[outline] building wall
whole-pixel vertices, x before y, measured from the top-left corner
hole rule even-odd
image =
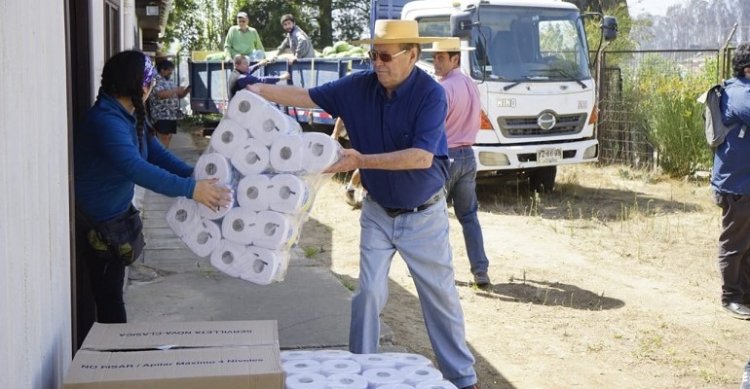
[[[0,367],[0,388],[52,388],[60,386],[71,357],[71,329],[69,203],[68,107],[66,87],[66,69],[65,2],[58,0],[1,0],[0,5],[0,90],[4,96],[0,100]]]

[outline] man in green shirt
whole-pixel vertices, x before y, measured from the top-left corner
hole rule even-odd
[[[234,58],[238,54],[247,56],[252,58],[252,54],[254,50],[265,51],[257,30],[249,26],[247,13],[243,12],[239,12],[237,16],[237,25],[230,27],[226,37],[224,46],[225,56],[230,59]]]

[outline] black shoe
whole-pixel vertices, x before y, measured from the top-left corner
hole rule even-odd
[[[463,389],[480,389],[480,388],[478,384],[474,384],[466,387],[460,388]]]
[[[487,272],[478,272],[474,274],[474,284],[479,287],[486,287],[491,285],[491,281],[489,277]]]
[[[743,320],[750,320],[750,308],[740,303],[734,302],[730,302],[726,303],[723,303],[723,309],[729,313],[732,317]]]

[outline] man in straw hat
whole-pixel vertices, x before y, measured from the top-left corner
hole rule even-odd
[[[355,353],[374,353],[378,351],[380,327],[379,317],[388,297],[388,273],[391,261],[396,252],[405,260],[416,285],[429,337],[443,375],[459,388],[477,388],[473,357],[465,341],[463,315],[455,285],[448,231],[449,226],[444,191],[445,182],[448,176],[448,152],[445,134],[446,100],[444,91],[436,81],[415,66],[421,52],[420,44],[445,39],[436,37],[419,37],[417,21],[380,20],[375,23],[374,38],[356,42],[374,45],[369,53],[374,70],[359,72],[309,90],[298,87],[256,84],[247,88],[271,101],[286,105],[311,108],[317,106],[345,121],[353,149],[344,149],[342,158],[327,171],[333,173],[361,169],[362,181],[368,195],[363,203],[360,219],[361,230],[359,287],[353,296],[350,335],[350,350]]]
[[[484,249],[482,232],[477,215],[478,203],[476,193],[476,178],[477,166],[472,146],[479,130],[481,109],[479,91],[475,83],[460,70],[461,51],[475,50],[469,47],[462,47],[459,38],[452,38],[448,40],[434,43],[432,48],[423,50],[432,53],[434,71],[446,93],[448,105],[446,124],[448,151],[450,162],[449,178],[446,187],[448,197],[452,199],[455,214],[461,225],[467,252],[475,284],[480,287],[486,287],[492,285],[488,273],[489,262]]]

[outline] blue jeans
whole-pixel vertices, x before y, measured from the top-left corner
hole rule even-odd
[[[476,175],[477,167],[473,149],[469,146],[449,149],[450,167],[450,176],[446,184],[446,190],[449,198],[451,198],[456,216],[461,224],[466,248],[471,267],[471,273],[488,272],[489,262],[484,249],[482,230],[477,217],[478,203],[476,193]]]
[[[353,297],[350,333],[350,350],[355,353],[377,353],[380,332],[380,314],[388,298],[388,275],[392,259],[397,251],[406,263],[415,284],[428,334],[440,368],[445,378],[460,388],[476,383],[476,374],[473,367],[474,359],[465,341],[464,319],[455,285],[448,231],[449,226],[445,198],[421,212],[402,214],[393,218],[387,215],[384,209],[368,196],[364,199],[360,220],[361,225],[359,286]]]

